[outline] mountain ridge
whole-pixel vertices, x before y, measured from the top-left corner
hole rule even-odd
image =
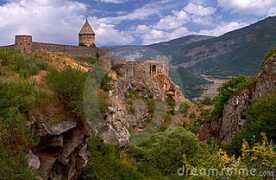
[[[198,35],[187,36],[166,42],[163,42],[146,46],[139,46],[139,59],[166,59],[171,63],[173,74],[179,77],[171,77],[184,89],[184,93],[190,97],[198,97],[202,92],[201,88],[208,82],[204,81],[200,76],[200,74],[205,74],[213,76],[221,76],[250,75],[255,75],[261,67],[263,58],[267,51],[276,47],[276,16],[269,17],[240,29],[229,32],[217,37],[204,36]],[[127,53],[137,54],[136,47],[132,46],[131,52],[126,46],[123,50],[118,47],[114,48],[111,48],[114,54],[123,57],[128,58]],[[196,79],[200,79],[203,81],[198,84],[191,83]],[[190,38],[198,39],[188,43],[184,43]]]

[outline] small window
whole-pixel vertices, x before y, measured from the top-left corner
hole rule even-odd
[[[157,69],[156,65],[152,65],[152,66],[151,70],[152,74],[156,74]]]

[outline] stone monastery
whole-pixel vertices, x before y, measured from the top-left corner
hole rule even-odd
[[[33,42],[32,37],[31,35],[16,35],[15,38],[15,43],[14,45],[6,46],[7,47],[13,47],[17,49],[19,49],[26,52],[37,52],[42,51],[57,52],[61,52],[74,56],[95,56],[99,53],[103,53],[101,49],[96,48],[95,39],[95,33],[92,28],[87,19],[86,19],[84,24],[81,29],[79,33],[79,45],[77,46],[73,45],[55,44],[39,42]]]
[[[108,52],[107,49],[99,48],[96,47],[96,35],[93,29],[89,23],[87,17],[83,26],[82,26],[78,36],[79,40],[79,45],[75,45],[55,44],[40,42],[34,42],[31,35],[15,35],[15,45],[4,46],[10,48],[14,48],[30,53],[48,52],[59,53],[64,53],[73,56],[83,56],[81,57],[92,56],[97,57],[105,55]],[[142,78],[138,76],[151,77],[156,75],[161,74],[169,76],[168,64],[159,61],[149,60],[147,61],[123,61],[119,63],[124,75],[125,79],[131,79]]]

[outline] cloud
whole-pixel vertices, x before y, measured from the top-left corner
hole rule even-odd
[[[104,3],[108,3],[119,4],[124,3],[128,0],[98,0],[96,1]]]
[[[229,10],[234,13],[249,14],[255,15],[258,16],[263,16],[270,15],[272,9],[275,8],[276,4],[276,0],[218,0],[218,5],[223,8],[227,10]]]
[[[101,19],[108,23],[119,24],[123,22],[123,21],[138,20],[143,20],[148,18],[153,15],[161,15],[161,11],[170,7],[166,4],[172,0],[161,0],[157,2],[156,1],[149,3],[146,4],[140,8],[136,9],[133,11],[126,14],[114,17],[108,17]]]
[[[168,30],[177,28],[181,27],[181,26],[191,20],[190,19],[190,18],[186,12],[182,10],[178,11],[173,11],[173,14],[171,15],[166,16],[160,19],[155,28],[162,29]]]
[[[198,4],[193,3],[189,3],[182,9],[178,11],[173,10],[171,14],[167,16],[161,18],[155,27],[158,29],[165,30],[170,30],[178,28],[188,23],[193,23],[195,24],[207,26],[212,24],[213,23],[213,19],[212,15],[216,12],[216,8],[209,6],[205,6]]]
[[[135,2],[142,6],[130,12],[127,7],[121,12],[115,16],[98,17],[90,16],[89,19],[96,33],[97,46],[107,46],[133,44],[148,44],[165,41],[191,34],[220,35],[233,30],[244,26],[248,24],[240,21],[245,16],[228,13],[248,13],[276,15],[276,0],[217,0],[219,8],[212,4],[208,4],[206,0],[190,0],[184,3],[176,0],[164,0],[156,1],[152,0],[147,3]],[[4,4],[0,4],[0,44],[3,45],[13,43],[15,34],[32,34],[35,41],[39,41],[59,43],[74,44],[78,44],[78,33],[86,15],[97,10],[97,14],[106,11],[105,7],[94,10],[90,4],[85,4],[83,0],[79,1],[67,0],[7,0]],[[93,0],[93,2],[98,1],[106,3],[123,3],[131,0]],[[120,10],[114,12],[116,15]],[[228,11],[221,11],[221,8]],[[248,15],[245,19],[252,16]],[[227,17],[227,20],[223,18]]]
[[[120,45],[124,45],[129,44],[135,41],[134,37],[131,32],[124,31],[120,31],[115,28],[115,25],[109,24],[107,24],[98,19],[94,17],[95,18],[90,18],[90,21],[93,22],[93,26],[95,30],[96,34],[96,39],[99,39],[99,44],[107,46]]]
[[[184,10],[190,14],[200,16],[209,16],[215,13],[216,11],[216,9],[212,7],[200,5],[201,4],[189,3],[185,8],[184,6]]]
[[[219,36],[231,31],[244,27],[248,24],[247,23],[233,22],[223,22],[219,24],[216,28],[212,29],[205,30],[201,30],[198,34],[204,35],[215,36]]]
[[[142,39],[142,44],[147,45],[155,43],[167,41],[181,37],[189,34],[189,32],[187,28],[185,27],[180,27],[170,31],[168,31],[157,29],[153,27],[144,25],[138,25],[136,28],[136,32],[138,36]]]
[[[55,42],[63,41],[68,39],[68,43],[73,43],[69,39],[72,39],[74,33],[78,32],[81,22],[83,19],[82,14],[84,14],[86,10],[86,6],[83,4],[78,2],[58,0],[11,0],[6,3],[0,6],[0,29],[1,37],[5,38],[1,39],[1,44],[4,40],[5,43],[10,42],[14,35],[19,34],[32,34],[35,40],[39,40],[44,41],[49,40]]]
[[[193,3],[189,3],[181,9],[177,11],[173,9],[170,14],[166,16],[160,18],[160,19],[157,23],[150,25],[139,25],[136,27],[136,31],[139,35],[138,38],[140,38],[143,44],[149,44],[154,43],[171,40],[177,38],[187,35],[192,32],[187,28],[190,23],[206,26],[210,26],[213,22],[213,16],[217,9],[212,7]]]
[[[32,34],[34,41],[39,41],[59,43],[78,44],[78,33],[83,22],[85,14],[87,14],[88,8],[86,4],[77,1],[61,0],[9,0],[7,3],[0,5],[0,33],[1,35],[0,44],[4,45],[13,43],[14,39],[13,39],[16,34]],[[93,17],[91,23],[96,26],[94,28],[97,35],[96,37],[98,45],[104,45],[127,44],[134,40],[127,34],[118,30],[112,25],[102,22],[99,18]]]

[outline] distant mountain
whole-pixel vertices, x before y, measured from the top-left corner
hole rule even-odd
[[[156,49],[152,48],[148,46],[119,46],[117,47],[113,47],[111,48],[114,55],[122,58],[130,60],[149,59],[155,58],[159,57],[163,55],[164,54]]]
[[[186,46],[175,48],[175,50],[170,53],[172,57],[171,63],[174,65],[183,67],[185,69],[189,69],[197,73],[203,73],[211,75],[226,75],[249,74],[255,74],[259,69],[264,56],[268,50],[276,46],[276,17],[270,17],[261,21],[241,29],[230,32],[222,36],[198,42],[192,43]]]
[[[160,52],[164,53],[162,54],[167,54],[171,55],[171,51],[173,51],[176,49],[174,48],[184,47],[193,43],[214,38],[215,37],[210,36],[198,35],[191,35],[187,36],[172,40],[167,42],[163,42],[150,45],[148,47],[152,48],[159,51]]]
[[[172,66],[172,76],[184,89],[184,91],[188,96],[193,97],[200,95],[202,85],[206,83],[198,74],[206,74],[216,76],[231,76],[240,74],[251,75],[255,74],[260,68],[263,58],[268,50],[276,47],[276,17],[270,17],[241,29],[230,32],[218,37],[200,36],[194,35],[185,37],[162,43],[159,43],[147,46],[133,46],[113,48],[114,54],[125,56],[127,54],[129,55],[140,54],[140,58],[154,58],[158,56],[163,57],[161,56],[169,57],[170,63]],[[198,83],[195,83],[195,79]]]
[[[150,45],[146,46],[121,46],[111,47],[112,51],[113,51],[114,55],[125,58],[126,59],[137,59],[135,60],[144,59],[157,59],[161,58],[165,56],[169,58],[170,58],[170,51],[174,50],[174,48],[177,48],[186,46],[192,43],[212,38],[214,38],[210,36],[196,35],[189,35],[191,36],[187,36],[169,41],[167,42],[163,42]]]

